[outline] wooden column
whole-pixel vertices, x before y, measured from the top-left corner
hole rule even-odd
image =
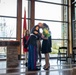
[[[71,0],[69,0],[69,12],[68,10],[69,16],[69,41],[68,46],[69,44],[68,49],[68,53],[69,55],[72,54],[72,23],[71,10]]]
[[[22,21],[22,0],[17,0],[17,41],[18,39],[21,43],[21,33]],[[20,60],[21,52],[21,44],[18,48],[18,57]]]
[[[31,29],[34,25],[34,21],[35,15],[35,1],[33,0],[31,0],[31,18],[30,29],[31,31]]]

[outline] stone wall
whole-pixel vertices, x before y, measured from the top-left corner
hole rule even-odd
[[[18,60],[19,62],[18,58],[18,54],[17,47],[15,46],[7,46],[7,67],[11,67],[14,66],[12,67],[17,66],[19,65]]]

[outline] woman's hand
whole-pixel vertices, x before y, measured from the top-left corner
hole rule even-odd
[[[43,33],[41,36],[42,40],[44,37]]]
[[[41,38],[44,39],[48,39],[48,37],[46,37],[42,34]]]

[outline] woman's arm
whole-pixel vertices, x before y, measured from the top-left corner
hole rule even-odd
[[[48,37],[46,37],[42,34],[41,38],[44,39],[48,39]]]

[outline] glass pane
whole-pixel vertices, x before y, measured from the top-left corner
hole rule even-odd
[[[24,0],[22,0],[22,17],[24,17],[24,8],[26,11],[26,18],[28,18],[28,1]]]
[[[76,4],[74,5],[75,7],[76,5]]]
[[[35,2],[35,17],[36,19],[59,20],[60,21],[64,20],[62,19],[62,15],[63,15],[62,8],[64,7],[60,5],[55,5],[55,4],[48,4],[49,3]],[[66,11],[66,12],[68,12]],[[66,9],[67,10],[67,9]]]
[[[6,59],[6,58],[7,54],[6,56],[7,52],[7,47],[0,47],[0,59]]]
[[[22,19],[22,27],[21,31],[22,29],[21,34],[21,38],[23,38],[23,29],[24,19]],[[26,26],[28,29],[28,20],[26,20]]]
[[[38,0],[41,1],[51,2],[58,3],[62,3],[62,0]]]
[[[62,12],[63,16],[62,17],[62,21],[68,21],[68,13],[67,6],[63,6],[62,8]]]
[[[73,47],[76,47],[76,21],[74,21],[73,30]]]
[[[75,21],[76,19],[76,6],[75,8]]]
[[[52,52],[50,53],[50,57],[57,57],[58,49],[60,47],[67,47],[68,45],[68,41],[66,40],[52,40]]]
[[[9,16],[17,16],[17,0],[1,0],[0,5],[0,15]]]
[[[63,2],[63,4],[68,4],[68,0],[62,0]]]
[[[16,19],[12,18],[8,18],[0,17],[0,37],[7,37],[5,38],[9,37],[11,40],[12,37],[16,38],[16,31],[17,29],[16,26],[17,28],[16,24],[17,24],[16,21],[17,23]]]
[[[50,2],[62,4],[67,4],[67,0],[37,0],[40,1]]]
[[[39,21],[35,20],[35,24],[36,26],[39,22],[46,23],[49,27],[51,31],[52,39],[67,39],[68,37],[68,28],[67,30],[68,26],[67,28],[67,23],[63,23],[55,22],[41,21]]]
[[[52,40],[52,52],[50,53],[50,57],[57,57],[58,49],[58,48],[62,46],[67,47],[68,45],[68,40]],[[24,53],[23,52],[23,43],[21,38],[21,52],[22,56]],[[46,55],[42,54],[42,58],[46,57],[44,56]],[[23,56],[20,58],[26,58]]]

